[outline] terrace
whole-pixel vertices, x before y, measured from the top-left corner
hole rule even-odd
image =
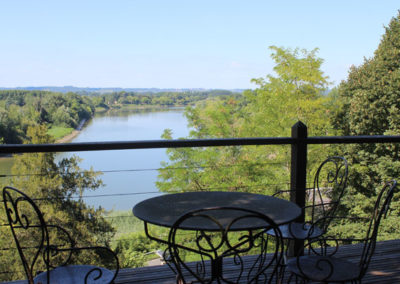
[[[326,144],[377,143],[400,143],[400,136],[368,136],[346,137],[307,137],[307,128],[301,124],[296,124],[292,129],[292,137],[272,138],[248,138],[224,139],[178,140],[137,141],[123,142],[69,143],[63,144],[31,145],[0,145],[0,154],[51,152],[103,151],[108,150],[167,148],[192,147],[221,147],[244,146],[263,146],[280,145],[290,147],[291,157],[290,165],[291,169],[290,182],[290,188],[297,190],[290,198],[301,207],[305,202],[305,190],[307,186],[306,176],[308,145],[319,144]],[[376,251],[372,259],[369,271],[364,279],[363,283],[394,283],[400,281],[400,240],[391,240],[377,243]],[[115,283],[171,283],[175,282],[175,277],[166,264],[139,268],[121,268]],[[340,256],[350,260],[355,260],[355,256],[360,249],[360,245],[346,245]],[[225,270],[234,269],[228,265],[224,267]],[[301,246],[301,242],[296,245]]]

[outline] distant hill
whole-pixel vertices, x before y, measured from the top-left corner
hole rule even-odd
[[[118,88],[120,87],[112,88],[88,88],[90,87],[85,88],[70,86],[56,87],[58,86],[45,86],[31,87],[26,87],[6,88],[0,87],[0,90],[30,90],[47,91],[65,93],[70,92],[86,94],[91,93],[105,93],[120,92],[124,91],[128,92],[145,93],[173,92],[198,92],[214,90],[220,90],[218,89],[189,88],[177,89],[168,88],[162,89],[164,88]],[[240,93],[244,91],[244,89],[230,89],[231,92],[236,92]]]

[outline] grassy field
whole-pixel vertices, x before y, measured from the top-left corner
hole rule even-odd
[[[114,239],[118,239],[121,235],[134,232],[140,232],[144,230],[144,226],[142,221],[136,218],[130,210],[126,210],[128,211],[111,211],[106,214],[105,217],[113,226],[116,230],[116,235],[115,233]]]
[[[100,113],[108,111],[109,110],[103,107],[96,107],[95,109],[95,113]]]
[[[61,138],[67,135],[71,134],[74,129],[72,128],[63,127],[55,126],[57,127],[53,127],[48,130],[48,134],[55,138],[56,140]]]

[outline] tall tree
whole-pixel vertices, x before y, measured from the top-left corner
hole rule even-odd
[[[343,135],[400,135],[400,12],[396,17],[392,18],[383,36],[379,45],[372,58],[364,60],[363,64],[357,67],[351,67],[347,81],[342,82],[339,88],[339,98],[344,104],[333,121],[335,126]],[[353,171],[351,175],[349,193],[347,197],[347,209],[349,213],[358,215],[362,214],[370,209],[380,186],[385,180],[400,177],[400,144],[355,144],[343,147],[348,154]],[[394,226],[386,226],[386,233],[399,231],[399,225]],[[394,203],[393,208],[397,208],[395,215],[400,215],[399,204]],[[353,206],[355,201],[360,206]]]
[[[322,95],[328,84],[327,78],[320,69],[323,60],[316,56],[317,49],[310,52],[298,49],[291,50],[272,46],[272,57],[276,64],[274,68],[276,75],[252,80],[260,87],[253,91],[246,91],[242,98],[223,98],[210,99],[205,102],[187,110],[186,115],[192,129],[189,138],[212,138],[289,136],[291,127],[297,120],[302,120],[308,124],[313,134],[317,135],[329,133],[329,122],[326,118],[329,113],[328,106],[328,98]],[[257,146],[237,147],[226,147],[187,149],[172,149],[168,150],[170,162],[163,164],[164,168],[160,170],[158,186],[162,191],[193,190],[236,190],[258,192],[270,194],[275,190],[271,184],[275,184],[276,189],[282,189],[289,181],[289,147]],[[168,131],[164,133],[164,138],[170,139],[172,134]]]
[[[269,75],[264,78],[255,79],[251,80],[259,86],[255,91],[245,93],[249,100],[247,111],[249,119],[248,131],[247,136],[290,136],[290,127],[299,120],[304,122],[310,129],[311,135],[319,135],[325,133],[329,128],[329,123],[324,118],[329,111],[324,105],[327,98],[322,95],[329,83],[328,77],[323,74],[321,67],[323,60],[317,57],[318,48],[311,51],[297,48],[293,50],[272,46],[269,48],[273,51],[271,56],[275,63],[274,70],[277,76]]]

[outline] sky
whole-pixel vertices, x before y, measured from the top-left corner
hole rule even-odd
[[[318,56],[324,60],[322,69],[334,86],[347,78],[349,66],[362,64],[364,58],[372,57],[391,18],[396,16],[400,7],[400,0],[306,0],[300,1],[242,0],[79,0],[0,0],[0,87],[53,86],[145,88],[181,88],[244,89],[257,87],[250,80],[274,73],[269,46],[273,45],[288,48],[304,48],[308,50],[319,48]]]

